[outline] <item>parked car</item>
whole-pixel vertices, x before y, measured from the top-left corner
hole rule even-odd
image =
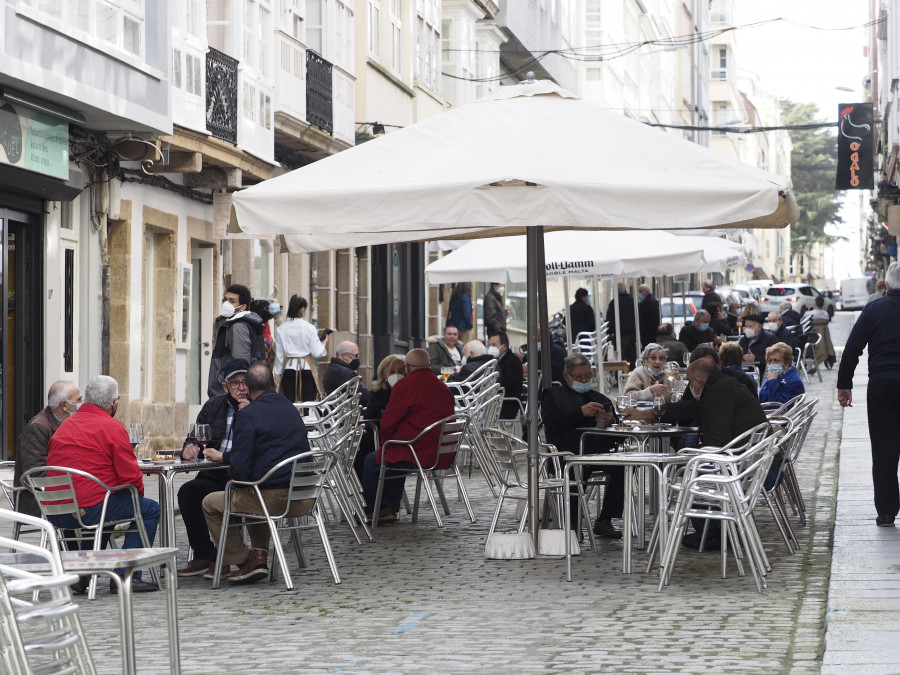
[[[802,284],[780,284],[769,287],[760,302],[760,312],[765,316],[768,312],[779,311],[780,304],[786,301],[790,302],[793,309],[802,315],[807,311],[814,308],[814,301],[817,296],[822,296],[826,302],[824,306],[830,317],[835,313],[834,301],[821,293],[814,287]]]
[[[677,295],[672,298],[666,297],[660,299],[660,308],[662,323],[669,323],[673,324],[676,335],[686,321],[691,322],[695,314],[700,308],[703,296],[703,294],[691,295],[689,294],[684,297]]]
[[[751,301],[758,301],[761,294],[758,293],[758,289],[742,284],[738,284],[731,287],[731,292],[738,294],[741,298],[741,305],[742,307]]]

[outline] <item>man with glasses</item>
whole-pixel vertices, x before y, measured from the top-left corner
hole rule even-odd
[[[210,537],[202,506],[203,499],[210,493],[224,491],[228,476],[227,470],[206,471],[200,470],[195,478],[183,484],[177,494],[178,503],[186,529],[190,545],[194,552],[194,558],[176,572],[182,577],[202,575],[213,579],[216,550]],[[245,359],[234,359],[225,364],[223,371],[225,380],[222,386],[224,393],[208,400],[197,415],[196,424],[209,424],[211,440],[206,443],[206,453],[213,455],[217,452],[227,455],[232,446],[235,413],[250,404],[245,378],[249,365]],[[187,461],[197,459],[200,449],[194,443],[195,439],[190,435],[184,441],[181,457]]]
[[[562,451],[579,454],[581,438],[586,428],[595,426],[598,422],[604,425],[613,421],[615,417],[611,400],[592,387],[593,373],[588,359],[580,354],[572,354],[565,359],[563,375],[565,386],[555,386],[545,391],[541,406],[541,414],[548,441]],[[595,470],[606,471],[609,475],[602,507],[593,528],[595,535],[607,538],[622,538],[622,533],[613,527],[611,519],[622,517],[624,497],[624,472],[621,466],[597,467],[585,466],[582,473],[585,479]],[[586,436],[583,450],[585,454],[597,454],[611,451],[615,445],[612,439],[594,435]],[[573,501],[572,508],[573,519],[577,517],[577,501]],[[578,522],[572,522],[573,528],[579,529]]]
[[[360,363],[360,355],[358,346],[354,343],[349,341],[344,341],[337,346],[335,355],[331,360],[324,375],[323,384],[326,393],[330,394],[348,381],[357,376]],[[360,384],[361,404],[365,407],[369,402],[369,390]]]

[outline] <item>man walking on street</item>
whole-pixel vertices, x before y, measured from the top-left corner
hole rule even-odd
[[[483,300],[483,320],[485,333],[488,337],[493,334],[506,331],[506,312],[503,299],[504,285],[501,283],[491,283],[489,288],[485,294]]]
[[[898,482],[898,463],[900,459],[900,398],[897,393],[900,382],[900,263],[894,261],[885,274],[886,295],[865,305],[847,340],[838,370],[837,386],[838,401],[844,408],[852,405],[853,374],[863,350],[868,345],[869,379],[867,393],[867,411],[872,457],[872,471],[874,487],[874,500],[877,514],[876,525],[883,527],[893,527],[895,518],[900,510],[900,486]]]

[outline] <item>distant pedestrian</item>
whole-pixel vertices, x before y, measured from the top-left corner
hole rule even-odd
[[[869,376],[867,394],[867,413],[872,456],[872,471],[874,487],[874,500],[877,514],[876,525],[884,527],[893,527],[895,518],[900,510],[900,485],[898,481],[898,464],[900,460],[900,398],[897,393],[900,382],[900,288],[900,263],[894,261],[887,270],[885,280],[887,291],[885,296],[865,305],[847,340],[838,370],[837,387],[838,402],[845,407],[852,405],[852,377],[863,350],[868,345]]]
[[[224,377],[222,370],[225,363],[237,358],[246,359],[250,364],[266,359],[266,350],[263,335],[263,322],[260,316],[248,309],[252,299],[249,289],[245,285],[233,284],[226,288],[220,311],[220,316],[216,319],[215,330],[215,344],[211,358],[208,382],[208,396],[212,398],[221,394]]]
[[[646,284],[641,284],[638,288],[639,297],[638,312],[639,335],[642,345],[646,346],[655,340],[657,329],[661,321],[659,301],[652,293],[650,286]]]
[[[707,311],[712,315],[716,315],[711,307],[714,305],[722,306],[722,298],[715,291],[715,287],[711,279],[705,279],[701,284],[701,289],[703,290],[704,294],[701,304],[701,308]]]
[[[471,298],[472,290],[471,283],[465,282],[455,284],[449,300],[448,316],[447,325],[455,326],[458,330],[460,342],[464,343],[468,341],[468,333],[473,328],[472,315],[472,305]]]
[[[624,282],[618,282],[617,287],[619,308],[620,312],[619,327],[621,331],[621,337],[616,334],[616,313],[615,301],[610,301],[607,311],[607,318],[609,325],[609,335],[616,345],[620,358],[628,362],[633,369],[636,358],[636,321],[634,307],[634,298],[627,291]]]
[[[595,331],[595,317],[593,309],[587,301],[588,297],[588,291],[584,288],[578,288],[575,293],[575,301],[570,305],[571,337],[574,342],[579,333]]]
[[[484,320],[484,330],[487,337],[499,332],[506,332],[506,315],[503,294],[505,288],[502,283],[491,283],[489,288],[485,294],[483,301]]]

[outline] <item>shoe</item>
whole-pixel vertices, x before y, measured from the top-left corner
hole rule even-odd
[[[877,515],[876,522],[877,527],[894,527],[894,520],[895,520],[893,516],[889,516],[885,514]]]
[[[187,563],[185,567],[177,570],[177,577],[184,577],[197,576],[203,574],[214,562],[207,559],[199,559],[195,558]]]
[[[683,537],[682,544],[686,547],[699,550],[702,538],[701,534],[694,532]],[[716,550],[720,543],[720,537],[716,536],[708,536],[703,551]]]
[[[594,534],[602,538],[621,539],[623,535],[621,531],[616,530],[613,526],[610,519],[606,518],[602,519],[598,518],[594,523],[593,530]]]
[[[160,590],[155,583],[146,582],[138,578],[133,578],[131,584],[131,592],[134,593],[152,592]],[[111,579],[110,582],[110,594],[118,594],[118,586],[115,581]]]
[[[89,587],[91,576],[87,575],[88,576],[79,576],[79,580],[71,585],[71,589],[73,593],[80,595],[86,594]]]
[[[211,561],[203,574],[203,578],[210,580],[214,580],[215,566],[215,560]],[[221,578],[226,579],[230,577],[230,572],[231,566],[229,565],[223,564],[221,570]]]
[[[231,575],[228,579],[229,583],[240,584],[249,584],[254,583],[268,576],[267,559],[268,551],[263,549],[257,549],[251,549],[247,560],[234,575]]]
[[[395,522],[399,519],[396,512],[393,508],[389,507],[382,507],[380,511],[378,520],[379,524]]]

